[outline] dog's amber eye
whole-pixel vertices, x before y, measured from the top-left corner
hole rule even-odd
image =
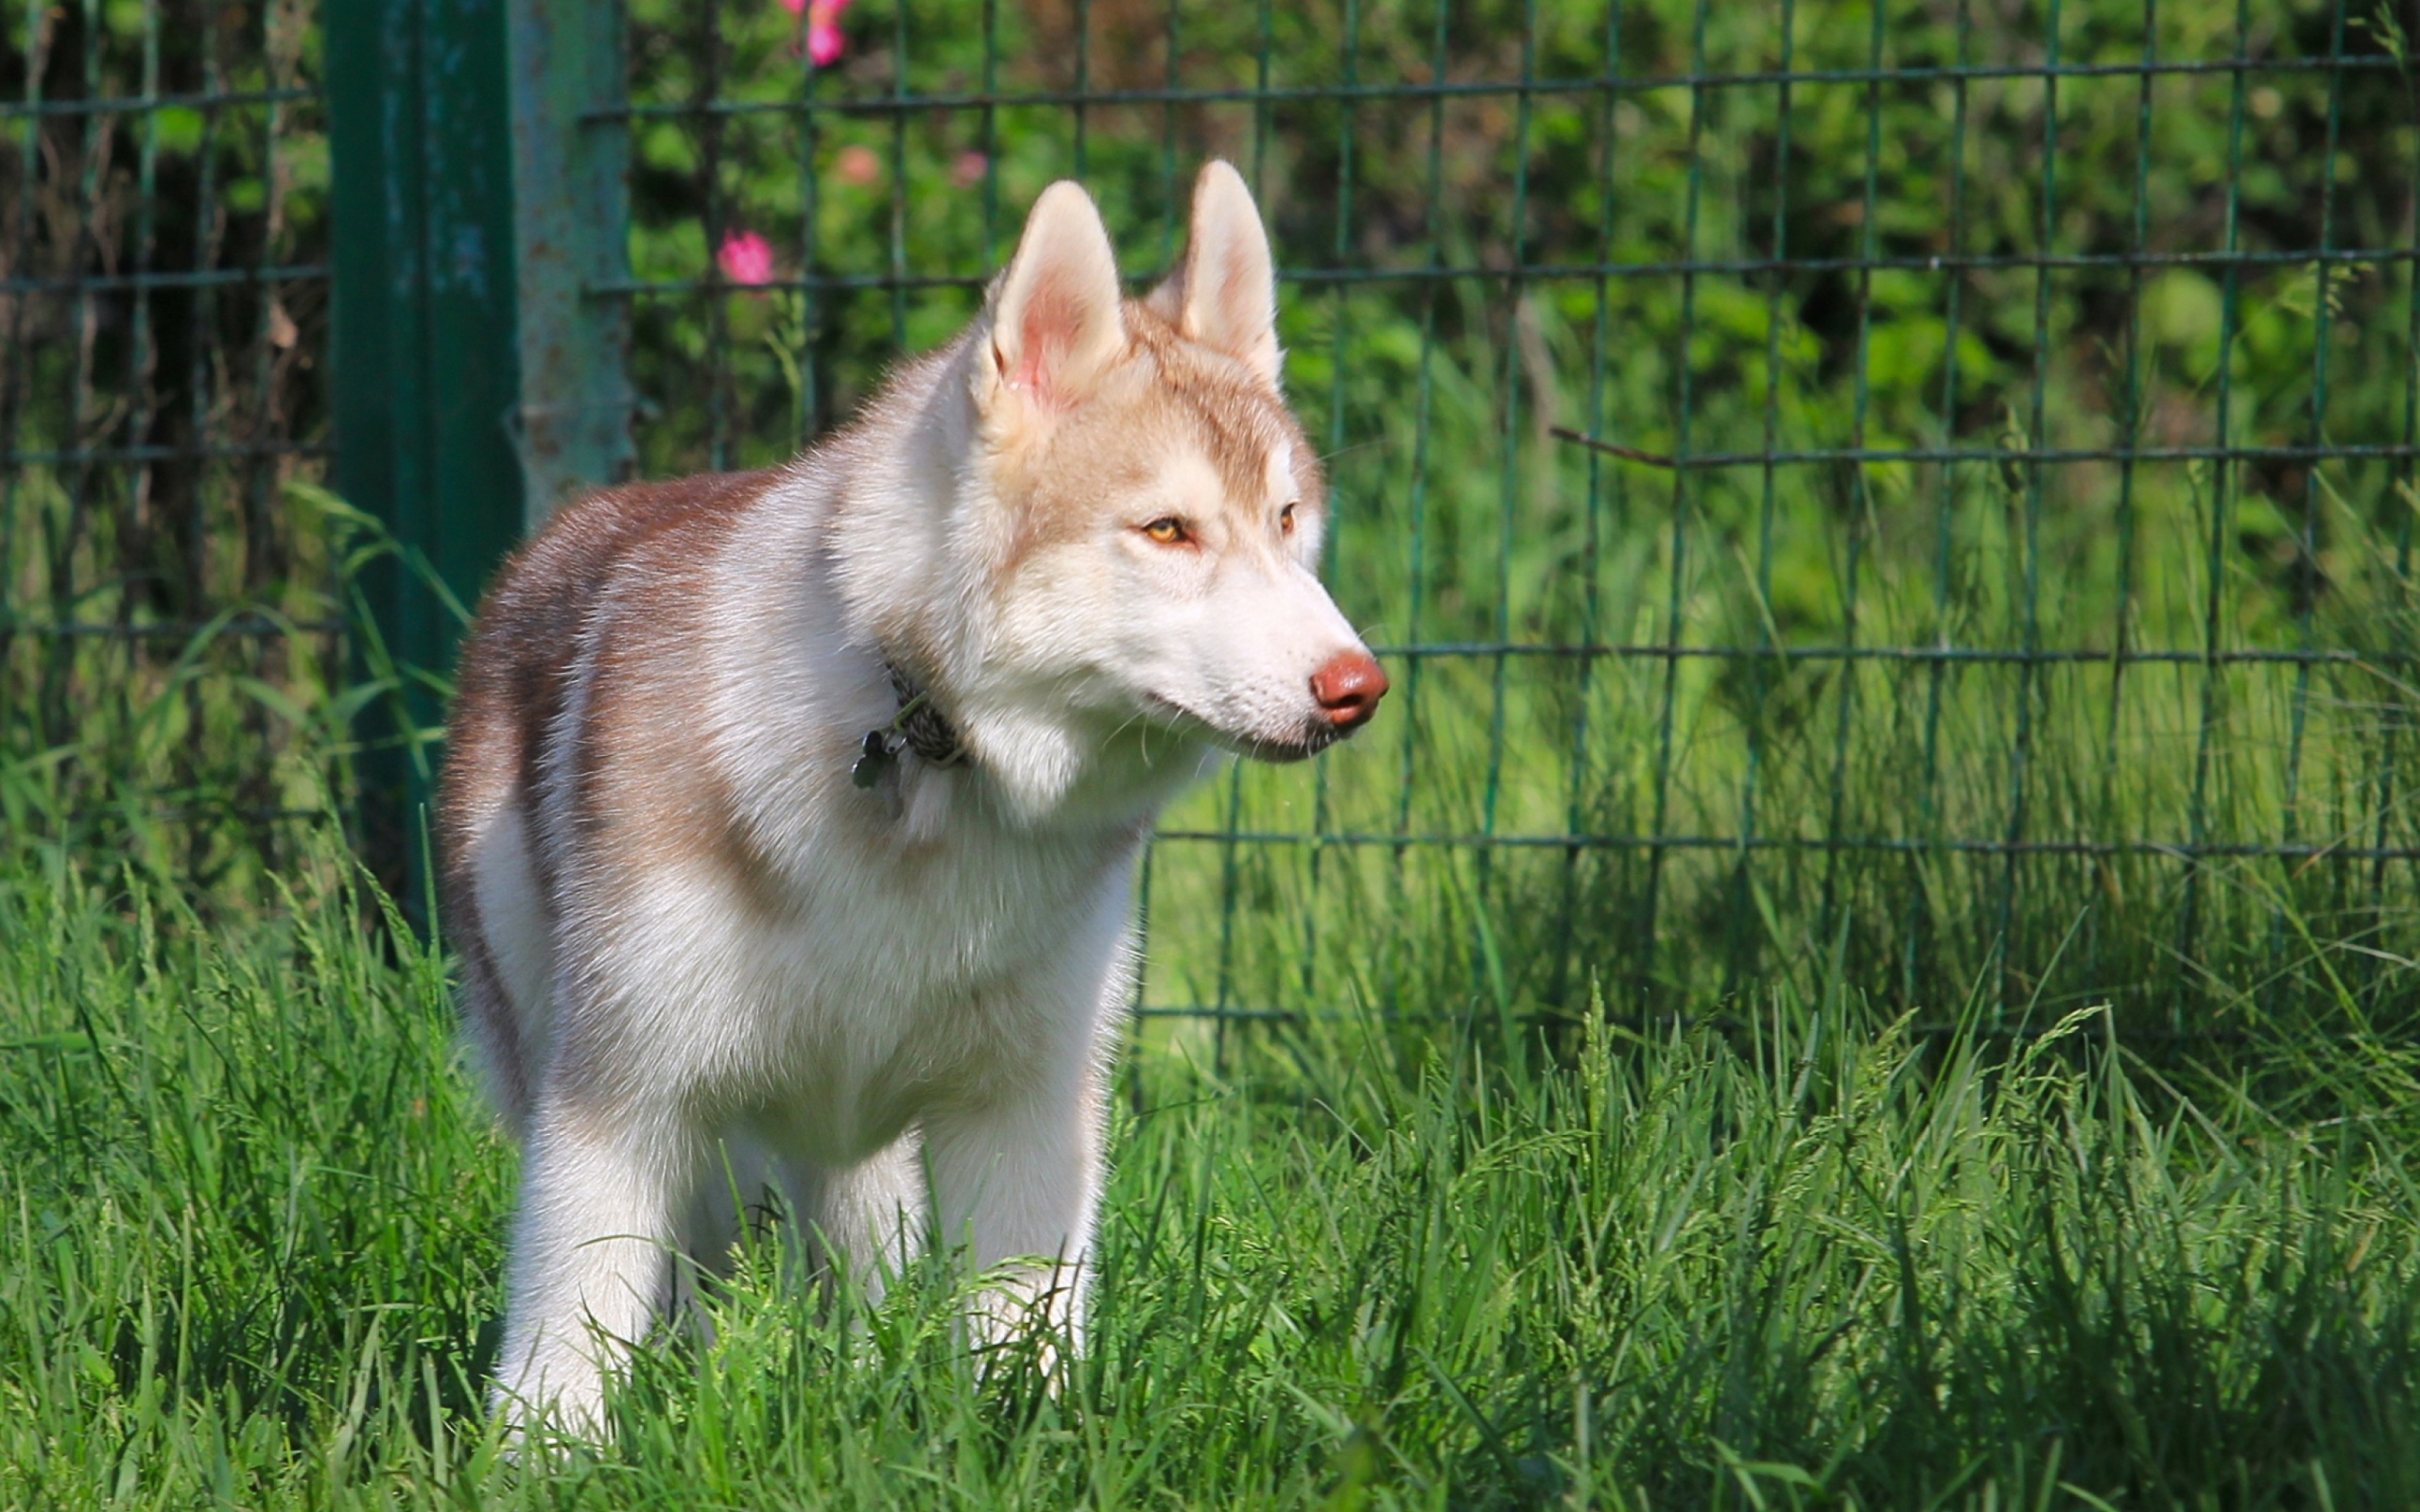
[[[1176,544],[1184,541],[1188,537],[1184,523],[1173,517],[1165,517],[1154,521],[1142,527],[1145,534],[1155,542],[1166,544]]]
[[[1279,521],[1282,533],[1291,536],[1296,527],[1296,505],[1288,504],[1282,508]]]

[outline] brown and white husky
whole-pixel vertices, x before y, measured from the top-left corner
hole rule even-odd
[[[748,1205],[769,1198],[868,1278],[926,1238],[963,1247],[995,1280],[974,1312],[986,1335],[1033,1316],[1079,1346],[1101,1172],[1105,1075],[1129,989],[1134,865],[1159,809],[1226,753],[1297,760],[1340,739],[1373,715],[1387,679],[1314,576],[1326,503],[1320,464],[1281,396],[1271,259],[1258,213],[1236,170],[1214,161],[1197,180],[1186,261],[1148,301],[1123,299],[1109,237],[1090,198],[1069,181],[1046,190],[981,314],[955,341],[903,369],[854,424],[782,469],[614,489],[565,508],[505,568],[464,650],[441,805],[444,924],[463,964],[462,1005],[507,1124],[527,1143],[497,1402],[517,1424],[541,1407],[594,1430],[606,1371],[674,1296],[682,1255],[712,1263],[736,1235],[733,1177]]]

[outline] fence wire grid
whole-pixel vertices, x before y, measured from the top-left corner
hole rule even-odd
[[[268,698],[226,696],[231,687],[286,687],[337,650],[323,589],[332,570],[322,539],[292,518],[286,485],[320,474],[329,444],[323,408],[327,155],[310,8],[288,0],[255,6],[203,0],[26,1],[0,18],[0,823],[31,826],[35,812],[111,805],[137,780],[137,823],[164,820],[179,832],[179,858],[204,884],[226,860],[220,829],[194,817],[267,823],[292,803],[291,728]]]
[[[509,22],[545,39],[548,88],[514,97],[514,130],[544,129],[586,168],[577,203],[521,159],[520,408],[510,417],[536,513],[569,485],[778,461],[846,417],[898,355],[937,344],[971,316],[1040,188],[1068,175],[1092,188],[1138,289],[1175,262],[1193,170],[1214,152],[1242,167],[1276,241],[1289,396],[1326,455],[1334,493],[1327,577],[1397,682],[1377,724],[1308,768],[1236,767],[1171,814],[1149,852],[1141,1014],[1202,1023],[1312,1020],[1346,1005],[1395,1014],[1670,1011],[1717,1004],[1778,974],[1945,1016],[1976,1005],[2012,1023],[2100,1000],[2142,1030],[2202,1035],[2290,1010],[2376,1027],[2414,1006],[2412,466],[2420,442],[2415,110],[2405,6],[2329,0],[1875,0],[1189,4],[1171,0],[629,1],[606,21],[544,28],[546,0],[507,0]],[[6,364],[85,397],[145,367],[137,316],[168,290],[143,233],[60,238],[13,201],[9,310],[124,311],[114,370],[73,346]],[[174,83],[143,82],[105,113],[63,61],[90,8],[26,11],[12,170],[73,199],[63,123],[165,163]],[[210,246],[211,298],[267,331],[320,283],[292,174],[260,233]],[[307,61],[285,67],[263,10],[251,84],[211,73],[204,119],[255,122],[264,163],[313,119]],[[91,514],[53,455],[103,443],[36,414],[20,377],[7,411],[10,529],[32,540],[40,489]],[[175,444],[304,457],[321,435],[301,404]],[[12,545],[8,603],[52,615],[79,592]],[[25,261],[42,234],[85,250],[37,275]],[[91,544],[92,582],[140,576]],[[548,425],[604,418],[566,452]]]
[[[1376,726],[1306,773],[1238,768],[1164,827],[1148,864],[1145,1014],[1286,1019],[1338,1003],[1574,1012],[1596,992],[1654,1007],[1719,997],[1777,968],[1845,980],[1945,1014],[1979,999],[2002,1014],[2108,997],[2178,1030],[2300,997],[2375,1016],[2409,1003],[2413,838],[2402,768],[2411,700],[2412,103],[2399,12],[2342,5],[1671,3],[1201,7],[1115,3],[847,8],[819,66],[829,9],[631,4],[623,99],[589,111],[593,129],[629,133],[631,267],[585,290],[629,312],[643,472],[769,461],[846,414],[893,354],[933,344],[966,318],[1042,183],[1070,174],[1093,187],[1138,287],[1179,256],[1190,173],[1211,152],[1242,165],[1277,239],[1290,395],[1329,456],[1338,521],[1328,576],[1400,689]]]

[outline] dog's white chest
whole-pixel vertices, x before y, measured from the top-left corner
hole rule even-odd
[[[828,839],[789,871],[785,906],[769,910],[729,895],[697,899],[700,915],[672,928],[697,942],[718,941],[718,949],[687,951],[694,971],[729,970],[734,980],[720,1034],[749,1116],[774,1119],[827,1159],[847,1160],[890,1142],[935,1098],[964,1098],[1003,1078],[1023,1076],[1035,1055],[1088,1054],[1101,1006],[1096,964],[1127,924],[1130,864],[1124,847],[1036,842],[983,827],[884,852]]]

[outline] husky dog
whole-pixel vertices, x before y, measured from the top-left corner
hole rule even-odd
[[[1372,717],[1388,679],[1314,576],[1325,507],[1320,463],[1281,397],[1271,257],[1258,213],[1236,170],[1214,161],[1199,175],[1184,266],[1145,301],[1123,299],[1109,237],[1090,198],[1071,181],[1046,190],[977,318],[949,345],[903,368],[853,424],[785,468],[614,489],[564,508],[502,572],[463,654],[440,811],[444,925],[462,963],[462,1005],[506,1123],[527,1146],[496,1396],[512,1420],[549,1407],[570,1427],[596,1430],[605,1373],[675,1296],[678,1257],[725,1254],[740,1222],[730,1198],[769,1199],[868,1278],[925,1239],[964,1247],[992,1279],[972,1317],[981,1337],[1038,1320],[1079,1348],[1102,1161],[1105,1074],[1131,981],[1132,876],[1158,810],[1228,752],[1282,762],[1313,755]]]

